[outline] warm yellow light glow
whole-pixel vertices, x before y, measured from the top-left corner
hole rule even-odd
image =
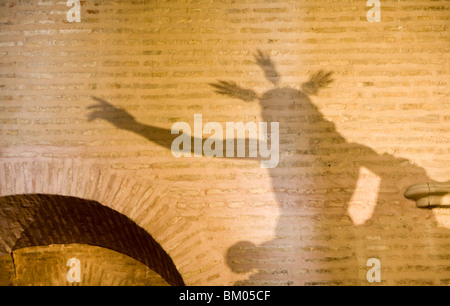
[[[379,189],[381,178],[366,168],[361,167],[359,174],[359,178],[355,190],[353,194],[350,202],[347,211],[354,225],[362,225],[368,220],[372,217],[375,208],[377,203]]]

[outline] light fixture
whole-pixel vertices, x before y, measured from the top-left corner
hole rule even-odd
[[[413,185],[407,188],[404,195],[407,199],[414,200],[418,208],[446,207],[450,208],[450,183],[426,182]]]

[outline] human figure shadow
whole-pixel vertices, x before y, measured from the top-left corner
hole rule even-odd
[[[356,283],[360,276],[358,269],[361,265],[359,257],[367,255],[356,254],[360,236],[382,236],[389,233],[388,217],[400,213],[407,228],[413,228],[417,222],[417,208],[398,205],[401,197],[407,186],[420,182],[431,181],[424,170],[405,159],[386,154],[379,154],[369,147],[356,143],[349,142],[337,131],[333,122],[326,120],[318,108],[309,99],[333,82],[331,72],[318,72],[298,89],[279,86],[281,78],[269,56],[260,51],[255,56],[255,61],[262,69],[267,79],[274,87],[261,95],[251,89],[243,88],[231,81],[219,81],[211,85],[217,93],[250,103],[259,103],[263,122],[280,122],[279,148],[280,159],[277,167],[269,169],[271,181],[280,210],[274,239],[257,245],[249,241],[241,241],[230,247],[226,255],[227,263],[234,273],[252,273],[248,279],[236,283],[236,285],[281,285],[320,284],[327,270],[330,278],[328,283],[337,284]],[[99,98],[93,97],[99,104],[93,105],[89,120],[101,118],[110,122],[119,128],[137,133],[150,141],[169,149],[177,135],[172,135],[170,130],[140,123],[128,113]],[[374,212],[369,220],[358,226],[352,223],[347,211],[358,182],[363,167],[381,179]],[[436,228],[435,220],[428,220],[429,227]]]
[[[334,123],[325,119],[317,107],[311,102],[310,97],[333,82],[331,72],[319,72],[313,75],[310,80],[302,85],[302,90],[279,86],[280,77],[270,57],[259,51],[255,58],[256,62],[263,70],[268,81],[275,87],[260,95],[250,89],[242,88],[233,82],[222,81],[212,84],[218,93],[247,102],[257,101],[261,107],[263,122],[280,122],[280,162],[277,168],[269,169],[275,195],[281,211],[274,239],[257,245],[249,241],[241,241],[230,247],[226,256],[229,267],[236,273],[252,273],[248,279],[235,283],[239,285],[362,284],[367,280],[361,278],[361,264],[366,268],[366,262],[361,262],[361,257],[367,260],[372,256],[382,256],[383,252],[370,251],[358,255],[359,244],[370,236],[380,240],[389,235],[389,216],[401,215],[407,232],[424,224],[416,220],[424,217],[414,205],[403,207],[399,205],[404,190],[415,182],[432,182],[423,168],[414,165],[406,159],[387,154],[379,154],[365,145],[349,142],[336,129]],[[355,224],[349,216],[349,205],[364,167],[379,178],[379,191],[375,198],[376,208],[363,224]],[[436,221],[428,220],[427,227],[436,228]],[[426,244],[424,237],[414,241],[417,245]],[[447,229],[437,229],[447,234]],[[380,248],[394,248],[388,245]]]

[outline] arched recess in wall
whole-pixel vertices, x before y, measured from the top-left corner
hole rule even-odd
[[[82,199],[76,197],[42,194],[24,194],[0,197],[0,256],[5,255],[20,249],[35,246],[43,246],[55,244],[83,244],[103,247],[124,254],[141,262],[157,273],[170,284],[178,286],[185,285],[171,258],[153,238],[150,234],[124,215],[95,201]]]

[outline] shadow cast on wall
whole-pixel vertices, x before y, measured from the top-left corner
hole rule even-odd
[[[328,121],[309,98],[332,83],[332,73],[320,71],[301,86],[302,90],[278,86],[281,79],[271,58],[260,50],[255,56],[255,61],[262,69],[267,79],[274,87],[261,95],[251,89],[243,88],[230,81],[219,81],[211,85],[217,93],[250,103],[259,103],[263,122],[280,122],[280,161],[278,167],[269,170],[272,184],[280,211],[274,239],[257,245],[249,241],[241,241],[230,247],[226,256],[229,267],[236,273],[252,273],[248,279],[237,282],[238,285],[355,284],[361,281],[361,266],[365,267],[365,262],[361,263],[361,258],[380,257],[397,247],[391,230],[397,231],[397,235],[406,235],[425,222],[428,229],[449,232],[444,229],[437,229],[436,222],[431,218],[422,221],[423,212],[412,206],[400,205],[404,188],[414,183],[430,180],[423,168],[413,165],[410,161],[387,154],[379,154],[369,147],[356,143],[349,142],[337,131],[333,122]],[[170,130],[139,123],[128,113],[99,98],[93,98],[99,103],[90,107],[94,110],[88,120],[101,118],[124,130],[128,130],[143,136],[150,141],[169,149],[175,137]],[[358,226],[353,223],[347,211],[361,176],[361,168],[377,177],[378,191],[370,218]],[[375,237],[379,241],[383,241],[383,248],[369,250],[362,244],[367,237]],[[419,235],[407,247],[414,245],[427,245],[426,237]],[[426,258],[428,250],[415,250]]]

